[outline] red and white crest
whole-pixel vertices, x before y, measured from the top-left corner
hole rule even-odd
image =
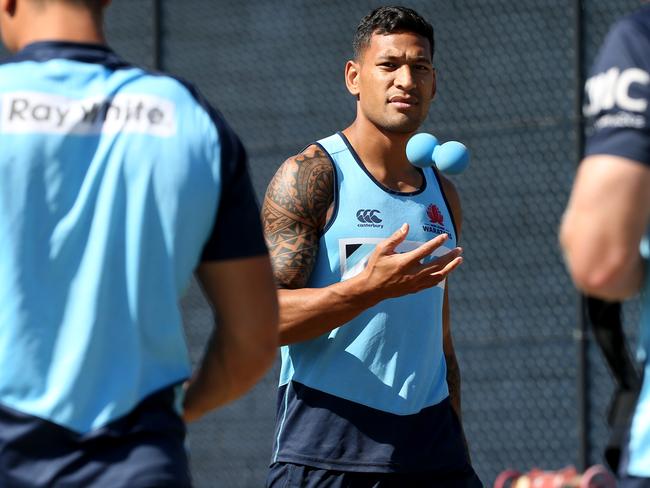
[[[427,207],[426,213],[429,219],[433,224],[443,225],[444,219],[442,214],[439,208],[436,205],[432,204]]]

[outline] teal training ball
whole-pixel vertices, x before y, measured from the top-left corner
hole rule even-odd
[[[454,175],[460,174],[465,171],[469,164],[469,151],[465,145],[457,141],[449,141],[436,147],[433,152],[433,160],[438,170],[445,174]]]
[[[428,167],[433,165],[433,156],[434,150],[439,144],[438,139],[433,135],[426,133],[419,133],[412,136],[409,140],[406,147],[406,154],[409,161],[415,166],[422,168]]]

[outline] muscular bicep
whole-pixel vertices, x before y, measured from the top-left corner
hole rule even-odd
[[[460,371],[455,351],[451,329],[448,288],[448,282],[445,287],[443,306],[443,350],[445,358],[447,371],[446,378],[451,402],[454,409],[460,420],[461,417],[461,378]]]
[[[267,256],[256,256],[236,259],[202,262],[197,269],[197,276],[207,299],[210,303],[221,325],[228,325],[232,330],[232,334],[240,334],[245,338],[256,337],[257,333],[266,335],[258,339],[270,338],[274,340],[277,333],[275,329],[275,318],[277,314],[277,299],[272,277],[271,267]],[[267,325],[272,323],[273,327]]]
[[[591,264],[597,266],[610,253],[632,254],[637,251],[640,239],[648,223],[650,208],[650,171],[648,167],[636,162],[609,155],[600,155],[586,158],[579,169],[565,217],[566,235],[571,237],[570,243],[579,251],[575,254],[582,259],[591,259]]]
[[[627,159],[608,155],[597,155],[586,158],[580,166],[569,203],[563,219],[560,238],[571,273],[578,286],[593,294],[612,293],[609,289],[621,287],[627,276],[635,275],[634,270],[639,264],[639,243],[647,227],[650,216],[650,171],[647,166]]]
[[[446,357],[451,358],[455,361],[455,353],[452,334],[451,331],[450,311],[448,287],[448,280],[446,281],[443,302],[443,349]]]
[[[334,170],[328,156],[319,148],[313,146],[304,152],[286,161],[278,170],[267,189],[262,210],[262,220],[265,237],[271,258],[275,280],[278,287],[292,289],[305,287],[313,269],[317,257],[320,232],[324,228],[334,195]]]

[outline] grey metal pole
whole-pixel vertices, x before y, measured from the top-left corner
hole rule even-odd
[[[162,70],[162,9],[161,0],[152,0],[152,52],[151,67],[155,70]]]

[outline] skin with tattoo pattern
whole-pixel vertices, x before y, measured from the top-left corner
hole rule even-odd
[[[268,188],[264,208],[264,221],[267,244],[272,251],[276,282],[279,288],[295,289],[305,287],[315,262],[318,249],[319,232],[324,226],[333,201],[333,169],[331,163],[322,150],[313,147],[307,151],[286,162],[280,169]]]

